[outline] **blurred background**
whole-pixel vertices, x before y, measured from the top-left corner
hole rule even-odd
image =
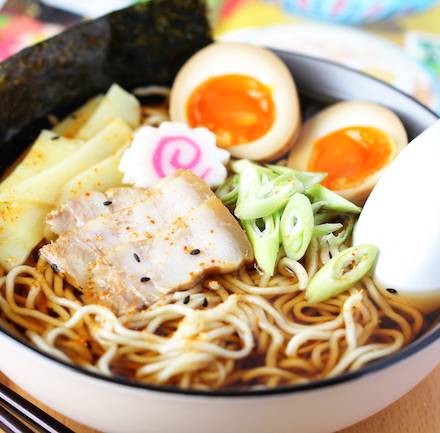
[[[252,43],[310,54],[348,65],[390,83],[415,97],[440,114],[440,2],[435,0],[208,0],[215,36],[219,39]],[[47,38],[84,19],[96,17],[113,10],[133,4],[135,0],[0,0],[0,61],[27,46]]]

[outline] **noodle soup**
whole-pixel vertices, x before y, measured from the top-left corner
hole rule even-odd
[[[114,84],[107,94],[94,98],[67,119],[57,122],[52,131],[43,131],[24,158],[0,185],[1,223],[4,233],[23,233],[20,238],[1,243],[0,262],[2,266],[0,306],[2,326],[55,357],[99,374],[124,376],[145,383],[203,390],[230,388],[269,388],[323,379],[359,369],[369,363],[392,354],[418,337],[429,327],[429,321],[415,308],[383,295],[370,275],[376,255],[375,246],[352,246],[351,233],[361,208],[321,185],[326,175],[289,167],[285,158],[279,159],[278,150],[295,152],[296,131],[286,131],[283,141],[273,144],[265,138],[245,152],[268,152],[260,158],[243,158],[242,151],[228,145],[220,147],[228,133],[223,131],[221,140],[205,125],[177,125],[169,106],[169,89],[151,86],[135,90],[134,96]],[[241,113],[239,122],[252,122],[254,111]],[[172,88],[171,104],[181,103],[172,96],[180,89]],[[151,96],[158,97],[159,103],[144,102]],[[240,99],[242,110],[251,102]],[[296,100],[286,110],[295,111]],[[274,95],[274,106],[283,109]],[[273,163],[263,164],[267,156]]]

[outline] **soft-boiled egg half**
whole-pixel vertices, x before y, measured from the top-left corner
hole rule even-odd
[[[396,156],[408,142],[407,134],[401,121],[392,111],[380,105],[368,102],[358,101],[348,101],[335,104],[321,111],[306,122],[299,138],[289,156],[288,165],[295,169],[319,172],[325,172],[329,174],[322,184],[358,204],[362,204],[375,185],[382,171]]]
[[[271,51],[246,44],[221,42],[207,46],[188,60],[178,74],[173,85],[170,100],[170,120],[187,123],[192,128],[203,126],[217,134],[217,145],[226,149],[235,157],[261,161],[274,160],[287,152],[299,134],[300,126],[300,109],[295,83],[286,65]]]

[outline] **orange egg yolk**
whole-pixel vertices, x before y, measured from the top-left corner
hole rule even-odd
[[[384,132],[372,127],[355,126],[341,129],[333,132],[317,140],[314,145],[308,168],[311,171],[324,172],[328,173],[328,177],[323,181],[323,185],[333,190],[343,190],[356,187],[369,177],[384,167],[391,158],[394,151],[393,141]]]
[[[222,147],[229,147],[254,141],[265,135],[272,127],[275,117],[275,109],[270,89],[259,81],[247,75],[230,74],[211,78],[201,84],[192,92],[187,105],[187,119],[191,127],[206,127],[217,135],[218,145]]]

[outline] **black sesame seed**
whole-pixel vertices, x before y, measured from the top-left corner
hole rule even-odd
[[[147,277],[143,277],[139,280],[143,283],[147,283],[146,282],[150,281],[151,278]]]
[[[112,204],[112,201],[108,200],[109,201],[105,201],[103,204],[104,206],[108,206]]]
[[[141,260],[138,254],[134,253],[133,255],[135,260],[136,260],[136,262],[140,263],[141,261]]]
[[[258,268],[256,263],[254,262],[250,264],[248,264],[246,265],[246,269],[250,271],[254,271]]]
[[[190,301],[190,297],[188,294],[183,300],[183,304],[185,304],[185,305],[189,303]]]
[[[390,288],[385,289],[391,294],[396,294],[398,293],[396,289]]]
[[[208,302],[207,298],[204,298],[204,300],[202,306],[206,308],[208,306]]]
[[[60,271],[59,267],[57,266],[59,265],[57,265],[53,263],[53,264],[50,265],[51,268],[55,274],[59,273]]]
[[[190,255],[197,255],[201,253],[201,250],[199,249],[193,249],[190,253]]]
[[[54,141],[60,139],[60,136],[56,135],[52,137],[51,140]]]

